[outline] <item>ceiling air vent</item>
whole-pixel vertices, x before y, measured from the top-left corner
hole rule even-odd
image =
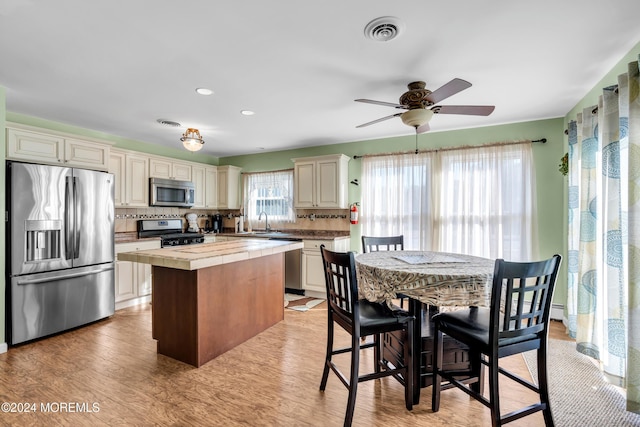
[[[364,31],[367,38],[376,41],[386,42],[391,40],[400,35],[404,28],[404,26],[398,18],[387,16],[385,17],[381,17],[373,20],[367,24]]]
[[[156,121],[161,124],[166,126],[175,127],[181,127],[181,124],[177,122],[169,120],[163,119],[157,119]]]

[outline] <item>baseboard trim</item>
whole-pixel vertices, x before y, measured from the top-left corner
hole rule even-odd
[[[122,301],[115,304],[115,311],[126,308],[145,303],[151,302],[151,295],[146,295],[148,296],[139,297],[128,300]]]
[[[564,305],[562,304],[552,304],[550,315],[550,319],[558,320],[562,321],[564,318]]]
[[[8,351],[8,347],[7,343],[0,343],[0,354],[5,353]]]

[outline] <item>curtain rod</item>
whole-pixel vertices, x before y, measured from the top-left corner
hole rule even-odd
[[[252,172],[241,172],[241,174],[263,174],[272,173],[289,171],[293,171],[295,169],[293,168],[287,168],[289,169],[274,170],[270,171]]]
[[[534,140],[525,140],[515,141],[497,142],[472,146],[444,147],[446,148],[429,149],[412,151],[398,152],[378,153],[374,154],[356,155],[353,156],[354,159],[359,159],[365,157],[375,157],[393,155],[398,155],[413,154],[433,152],[442,151],[451,151],[464,149],[468,149],[488,147],[510,145],[520,144],[527,143],[536,143],[534,142],[546,143],[548,139],[544,138]]]

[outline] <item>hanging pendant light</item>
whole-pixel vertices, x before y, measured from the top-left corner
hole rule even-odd
[[[180,139],[183,143],[183,146],[188,150],[193,152],[198,151],[203,148],[204,141],[201,136],[198,130],[193,128],[188,128]]]

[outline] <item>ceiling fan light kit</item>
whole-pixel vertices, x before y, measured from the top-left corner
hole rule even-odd
[[[434,114],[433,110],[427,109],[413,109],[405,112],[400,116],[402,121],[405,125],[418,128],[417,127],[421,126],[430,121]]]
[[[198,129],[188,128],[180,139],[183,143],[184,148],[188,150],[193,152],[198,151],[203,148],[204,141],[201,136]]]

